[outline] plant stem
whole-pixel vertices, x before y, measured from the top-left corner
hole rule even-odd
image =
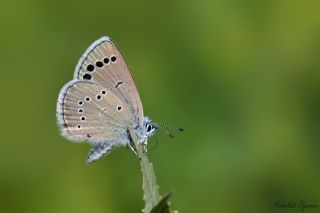
[[[142,189],[144,194],[143,198],[145,202],[145,207],[143,210],[144,213],[150,213],[154,206],[158,204],[160,200],[159,187],[156,182],[156,177],[153,168],[152,164],[148,159],[147,155],[143,151],[143,147],[142,145],[138,143],[138,139],[136,133],[132,130],[131,135],[132,139],[136,149],[138,157],[140,161],[142,175],[143,183]]]

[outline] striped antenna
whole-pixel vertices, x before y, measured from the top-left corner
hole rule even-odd
[[[178,128],[174,126],[169,124],[159,123],[154,123],[160,125],[161,126],[169,128],[174,129],[177,131],[184,131],[184,129],[182,128]]]
[[[173,134],[163,127],[165,127],[170,128],[176,130],[176,131],[180,131],[180,132],[184,130],[185,129],[175,127],[175,126],[169,124],[157,123],[152,123],[158,128],[159,128],[165,132],[170,138],[174,138]]]

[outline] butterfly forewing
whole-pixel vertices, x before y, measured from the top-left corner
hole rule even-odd
[[[142,124],[143,120],[143,110],[140,98],[137,90],[128,67],[120,51],[110,38],[106,37],[102,37],[102,38],[94,42],[87,50],[79,61],[75,71],[75,78],[85,81],[93,82],[106,88],[112,92],[125,104],[126,104],[130,111],[134,115],[133,121],[137,124]]]
[[[58,103],[58,120],[62,127],[63,134],[70,139],[78,141],[88,141],[93,143],[97,143],[109,140],[109,141],[116,140],[126,140],[122,137],[127,137],[127,130],[132,124],[133,116],[128,107],[111,91],[106,88],[91,82],[85,81],[78,81],[74,80],[69,83],[61,90]]]

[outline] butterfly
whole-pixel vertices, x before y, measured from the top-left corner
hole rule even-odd
[[[132,143],[131,131],[135,132],[138,138],[138,143],[142,144],[146,152],[147,142],[147,138],[156,133],[157,127],[148,117],[144,117],[143,108],[140,97],[127,64],[119,49],[109,37],[105,36],[92,43],[82,56],[76,66],[73,80],[64,85],[60,91],[57,103],[57,121],[63,136],[73,141],[90,143],[93,147],[89,152],[86,163],[91,163],[99,159],[110,152],[114,147],[121,146],[126,146],[135,152]]]

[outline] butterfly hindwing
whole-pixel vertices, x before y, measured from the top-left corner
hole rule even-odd
[[[130,125],[132,125],[132,114],[126,105],[112,92],[106,88],[91,82],[74,80],[64,86],[60,93],[57,108],[57,112],[58,122],[61,126],[63,135],[72,140],[77,141],[86,141],[97,144],[107,140],[111,142],[127,143],[127,130]]]
[[[75,71],[74,78],[85,81],[93,82],[106,88],[112,92],[127,105],[130,111],[134,115],[133,121],[137,124],[142,124],[143,120],[143,110],[140,98],[136,87],[126,62],[120,51],[110,38],[106,37],[102,37],[91,45],[83,55],[79,61]]]

